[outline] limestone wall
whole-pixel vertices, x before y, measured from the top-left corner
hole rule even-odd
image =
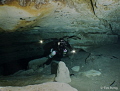
[[[41,38],[42,39],[48,40],[52,38],[56,38],[65,37],[69,42],[72,46],[74,48],[81,48],[85,50],[88,48],[94,47],[99,45],[116,43],[118,38],[118,35],[120,35],[120,0],[1,0],[0,3],[0,42],[1,40],[0,47],[0,55],[1,53],[0,59],[1,64],[3,63],[10,62],[14,60],[19,60],[32,57],[41,56],[43,52],[42,49],[42,45],[41,47],[38,42]]]

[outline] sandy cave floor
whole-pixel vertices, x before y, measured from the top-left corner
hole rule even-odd
[[[112,45],[108,45],[101,47],[97,48],[93,50],[88,53],[88,52],[81,51],[74,54],[69,57],[64,58],[62,59],[66,64],[69,69],[71,74],[75,74],[71,76],[72,82],[68,84],[77,89],[79,91],[120,91],[120,45],[116,44]],[[54,81],[54,79],[55,75],[51,75],[50,72],[50,66],[46,66],[41,73],[32,75],[22,76],[7,76],[5,77],[1,76],[0,79],[0,86],[22,86],[34,84],[38,84],[46,82],[50,82]],[[91,69],[96,70],[100,72],[101,72],[101,75],[99,76],[95,76],[87,77],[81,72],[85,72],[91,70]],[[80,66],[80,70],[79,72],[75,72],[70,69],[75,66]]]

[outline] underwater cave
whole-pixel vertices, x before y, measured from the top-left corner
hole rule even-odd
[[[71,83],[66,83],[77,89],[72,91],[106,91],[106,89],[112,90],[116,90],[120,89],[120,75],[119,71],[120,67],[120,10],[120,1],[118,0],[73,0],[0,0],[0,87],[0,91],[11,90],[11,88],[4,88],[4,86],[27,86],[37,84],[42,84],[48,82],[58,82],[60,81],[55,81],[55,77],[58,76],[59,64],[61,61],[64,62],[66,67],[68,67]],[[67,46],[65,44],[66,50],[62,51],[62,56],[55,56],[60,53],[59,48],[59,40],[61,37],[64,41],[70,45],[71,49]],[[43,65],[50,59],[51,63],[48,65]],[[42,89],[37,91],[43,91]],[[57,48],[55,47],[57,43]],[[14,89],[17,91],[17,88]]]

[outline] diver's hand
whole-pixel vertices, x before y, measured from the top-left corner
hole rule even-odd
[[[56,51],[52,51],[50,55],[49,53],[49,57],[52,58],[55,54],[56,56]]]

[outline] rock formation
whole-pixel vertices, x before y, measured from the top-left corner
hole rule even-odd
[[[0,55],[1,53],[0,59],[0,63],[1,65],[5,64],[5,66],[7,62],[10,62],[15,63],[12,61],[23,61],[30,58],[31,59],[41,57],[41,54],[42,56],[44,51],[43,49],[43,45],[47,42],[54,38],[58,38],[62,37],[66,38],[73,48],[82,49],[86,51],[95,47],[107,44],[110,44],[117,43],[118,39],[120,35],[120,0],[1,0],[0,3],[0,42],[1,40],[0,47]],[[41,45],[38,41],[42,39],[46,41],[42,44]]]
[[[9,87],[11,86],[7,87],[0,87],[0,90],[3,91],[78,91],[78,90],[70,86],[69,84],[56,82],[49,82],[45,83],[36,85],[32,85],[21,87]]]
[[[68,83],[72,81],[71,80],[69,71],[64,62],[60,61],[58,65],[57,75],[55,79],[55,81],[60,82]]]
[[[80,48],[85,49],[95,45],[113,43],[117,42],[118,35],[120,34],[119,30],[120,28],[120,21],[119,17],[120,13],[120,1],[118,0],[109,0],[105,1],[101,0],[85,0],[87,1],[81,0],[75,0],[77,1],[71,0],[65,0],[61,1],[57,0],[58,1],[48,0],[29,0],[31,1],[23,0],[19,0],[19,2],[16,0],[3,0],[1,1],[0,10],[0,31],[8,31],[6,32],[17,31],[28,30],[33,34],[38,34],[42,37],[40,38],[46,39],[60,37],[68,37],[69,39],[70,44],[76,48]],[[40,5],[40,8],[36,8],[36,7]]]
[[[79,72],[80,68],[80,66],[75,66],[71,68],[73,70],[71,71]]]
[[[96,70],[92,70],[94,69],[81,73],[87,77],[100,76],[101,74],[101,72]]]
[[[43,58],[39,58],[39,59],[32,60],[28,63],[29,69],[31,69],[36,70],[40,68],[40,66],[44,65],[42,64],[46,62],[48,58],[44,57]]]

